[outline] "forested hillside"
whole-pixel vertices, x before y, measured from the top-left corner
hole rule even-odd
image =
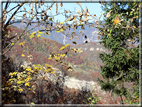
[[[100,50],[96,50],[97,48],[101,48],[102,47],[99,43],[91,42],[87,44],[82,44],[71,46],[70,50],[66,49],[61,51],[62,50],[58,50],[64,45],[52,40],[47,38],[41,37],[35,37],[31,39],[29,38],[30,34],[26,32],[26,36],[19,41],[12,50],[7,53],[7,54],[17,60],[17,63],[28,60],[28,57],[25,57],[31,55],[33,56],[32,64],[40,64],[42,65],[46,63],[50,64],[55,67],[60,68],[59,64],[55,61],[51,59],[48,59],[50,54],[53,53],[66,53],[67,51],[67,58],[64,59],[65,62],[70,63],[73,67],[74,68],[73,71],[69,71],[67,72],[70,77],[75,77],[79,79],[89,80],[93,80],[96,81],[98,76],[99,77],[101,78],[101,75],[99,74],[100,70],[100,66],[102,63],[98,56],[99,52],[104,52]],[[12,26],[12,28],[13,32],[18,34],[23,30],[15,26]],[[71,51],[71,48],[77,48],[82,49],[82,52],[80,53],[75,52],[77,53]],[[62,69],[67,70],[66,66]],[[23,44],[21,46],[21,40]],[[25,55],[24,57],[20,55]],[[91,50],[92,48],[93,46],[93,50]],[[87,48],[86,49],[86,50],[83,49]]]
[[[46,63],[50,64],[55,67],[57,68],[61,68],[60,64],[55,61],[51,59],[48,59],[50,54],[53,53],[66,53],[67,51],[67,56],[64,60],[65,62],[70,63],[73,67],[74,68],[73,71],[67,71],[67,69],[68,68],[64,67],[62,68],[67,72],[68,76],[73,77],[75,77],[82,80],[82,79],[87,80],[93,81],[97,81],[97,77],[101,78],[102,80],[102,76],[100,74],[100,66],[103,65],[103,64],[98,55],[101,53],[105,52],[109,53],[109,51],[102,45],[98,43],[92,42],[81,44],[76,44],[71,46],[69,50],[67,49],[61,51],[60,48],[64,45],[52,40],[47,38],[41,37],[37,37],[35,36],[34,38],[30,39],[30,34],[26,32],[26,36],[19,41],[15,46],[7,55],[9,55],[15,59],[16,59],[18,63],[24,61],[28,60],[28,57],[23,57],[20,55],[24,54],[25,56],[32,55],[33,57],[32,63],[35,64],[40,64],[42,65]],[[12,28],[13,32],[18,34],[23,30],[15,26],[12,26]],[[76,49],[81,49],[81,53],[75,53],[70,50],[75,48]],[[22,42],[20,41],[23,41],[23,44],[21,45],[18,44]],[[131,45],[130,46],[131,48]]]

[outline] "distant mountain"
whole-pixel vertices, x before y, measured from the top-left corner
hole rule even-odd
[[[99,40],[97,39],[99,35],[96,33],[98,33],[98,29],[94,27],[90,26],[91,27],[87,26],[84,26],[85,29],[83,30],[80,26],[76,29],[76,33],[79,33],[79,31],[82,31],[83,34],[84,32],[84,37],[86,34],[87,38],[88,39],[86,39],[83,37],[82,36],[80,32],[80,36],[78,38],[77,35],[74,39],[70,40],[70,38],[65,36],[64,34],[60,32],[61,33],[54,32],[56,31],[50,32],[50,35],[49,36],[41,35],[45,38],[46,38],[54,40],[62,44],[68,44],[68,43],[72,44],[72,41],[76,41],[78,43],[76,44],[81,44],[85,42],[85,40],[87,40],[89,42],[99,42]],[[13,24],[13,25],[18,27],[22,29],[24,29],[26,26],[26,24],[18,23],[17,23]],[[28,28],[28,30],[37,25],[36,23],[32,23]],[[66,30],[66,34],[68,33],[72,33],[70,32],[74,30],[72,30]],[[37,28],[34,28],[34,31],[36,31],[41,28],[39,28],[35,27]],[[79,39],[80,37],[80,41]]]

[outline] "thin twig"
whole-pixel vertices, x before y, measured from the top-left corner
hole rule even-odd
[[[33,19],[36,15],[36,13],[31,19],[24,30],[21,34],[18,39],[13,42],[14,44],[19,40],[20,40],[22,36],[26,30]],[[7,51],[2,54],[3,55],[7,53],[14,45],[12,45]],[[10,44],[4,49],[5,50]]]

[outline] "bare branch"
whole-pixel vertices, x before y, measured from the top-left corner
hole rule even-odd
[[[20,35],[18,39],[13,42],[14,44],[19,40],[20,40],[22,36],[27,29],[29,25],[33,19],[36,15],[36,13],[31,19],[24,30]],[[8,51],[4,52],[6,49],[6,48],[10,46],[12,44],[10,44],[4,49],[3,50],[2,55],[6,54],[14,45],[13,45],[8,49],[6,50]]]
[[[9,23],[14,16],[21,7],[23,6],[24,2],[20,5],[19,5],[18,9],[15,11],[9,19],[4,27],[4,31],[6,28],[9,24]]]

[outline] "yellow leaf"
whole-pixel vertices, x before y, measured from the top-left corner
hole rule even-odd
[[[65,22],[69,21],[69,20],[68,18]]]
[[[23,45],[25,43],[22,42],[20,43],[19,44],[19,45]]]
[[[47,64],[45,64],[45,66],[52,67],[51,65]]]
[[[32,73],[29,72],[26,74],[30,75]]]
[[[38,70],[36,70],[32,73],[37,74]]]
[[[52,72],[50,73],[54,73],[56,72]]]
[[[11,46],[15,44],[13,43],[11,43]]]
[[[25,82],[23,81],[17,81],[17,84],[21,84]]]
[[[64,57],[65,55],[66,54],[62,54],[61,56],[60,54],[60,57]]]
[[[59,23],[62,24],[63,24],[63,22]]]
[[[30,35],[35,35],[37,33],[35,32],[34,32]]]
[[[13,82],[13,81],[11,81],[7,83],[9,84],[7,85],[11,85]]]
[[[133,28],[136,28],[134,25]]]
[[[130,39],[131,43],[133,40],[134,39]]]
[[[21,88],[17,89],[21,92],[24,90]]]
[[[50,56],[48,59],[52,59]]]
[[[71,44],[66,44],[66,45],[61,47],[60,50],[62,50],[69,46]]]
[[[26,83],[25,82],[25,86],[30,86],[30,82]]]
[[[38,70],[38,67],[34,67],[35,70]]]
[[[13,75],[16,75],[17,73],[18,72],[13,72]]]
[[[60,60],[60,57],[55,56],[54,58],[57,60]]]
[[[13,79],[9,79],[9,81],[13,81]]]
[[[44,34],[42,32],[38,32],[40,34]]]
[[[138,16],[135,17],[138,18]]]
[[[29,36],[31,40],[35,35],[34,36],[33,34]]]
[[[23,54],[20,56],[25,57],[25,55]]]
[[[55,31],[58,33],[60,33],[60,31]]]
[[[31,68],[27,68],[26,71],[31,71]]]
[[[63,29],[60,29],[60,31],[63,31]]]
[[[25,79],[26,82],[32,79],[30,75]]]
[[[37,92],[33,91],[34,94]]]
[[[40,37],[42,35],[38,34],[37,37]]]
[[[118,17],[115,19],[113,19],[114,24],[120,23],[120,21]]]
[[[54,71],[56,70],[52,68],[53,72]]]
[[[66,44],[65,47],[67,47],[71,44]]]
[[[63,46],[59,49],[61,50],[65,49],[65,46]]]
[[[51,69],[47,69],[44,71],[48,72],[52,70]]]

